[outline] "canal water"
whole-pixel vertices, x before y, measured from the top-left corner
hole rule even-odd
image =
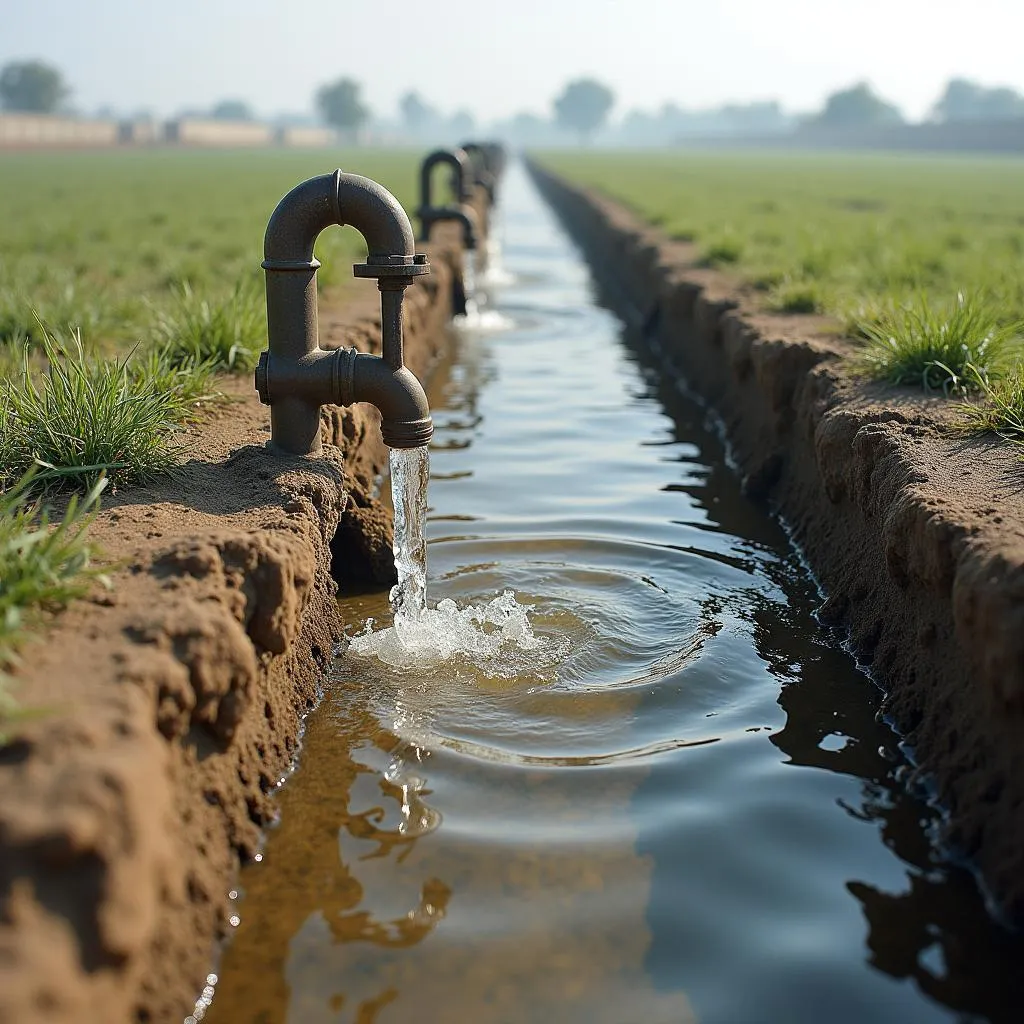
[[[744,498],[721,441],[702,407],[635,355],[624,324],[597,303],[586,267],[520,168],[512,167],[504,185],[499,221],[507,281],[490,294],[477,328],[459,330],[454,361],[435,378],[428,524],[428,601],[454,600],[454,617],[476,607],[482,633],[505,632],[486,653],[395,668],[349,651],[340,655],[325,699],[308,723],[297,773],[280,791],[280,822],[240,881],[235,933],[195,1019],[236,1024],[383,1024],[555,1022],[559,1024],[839,1024],[1021,1020],[1023,944],[991,921],[971,874],[942,860],[932,841],[938,814],[905,787],[905,761],[896,737],[875,719],[880,695],[813,613],[820,596],[781,527]],[[343,597],[347,622],[388,624],[386,594]]]

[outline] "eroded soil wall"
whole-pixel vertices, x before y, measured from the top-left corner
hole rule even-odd
[[[885,707],[948,814],[944,840],[954,853],[970,858],[1001,908],[1019,923],[1024,917],[1024,470],[1015,452],[990,438],[968,439],[952,434],[948,402],[862,382],[845,369],[850,344],[837,336],[836,326],[821,318],[771,315],[758,311],[755,297],[727,277],[697,265],[694,247],[670,241],[613,201],[565,182],[533,164],[533,177],[587,257],[608,302],[632,324],[639,341],[656,354],[665,373],[675,376],[705,398],[723,419],[749,491],[783,516],[827,594],[819,617],[848,635],[856,655],[886,692]]]
[[[294,759],[304,713],[316,702],[333,649],[342,634],[332,573],[386,581],[392,573],[390,516],[374,499],[374,479],[387,463],[376,411],[369,406],[323,410],[324,457],[283,459],[268,452],[269,410],[259,405],[250,380],[223,380],[229,402],[218,405],[186,436],[186,458],[179,473],[108,498],[90,533],[110,567],[110,583],[59,616],[44,637],[28,645],[15,684],[21,705],[41,713],[0,750],[0,1023],[181,1021],[191,1010],[214,960],[217,941],[230,932],[228,895],[241,860],[254,856],[273,813],[272,794]],[[433,272],[406,293],[406,363],[423,378],[442,349],[463,257],[457,240],[443,236],[429,250]],[[321,346],[380,351],[379,298],[368,282],[365,291],[340,309],[320,309]]]

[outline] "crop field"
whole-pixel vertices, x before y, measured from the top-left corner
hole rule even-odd
[[[694,241],[704,262],[731,270],[764,294],[768,307],[792,312],[825,312],[850,324],[882,306],[922,297],[940,305],[961,293],[990,299],[1008,321],[1024,319],[1024,163],[1017,160],[930,156],[675,152],[637,153],[548,153],[542,158],[553,170],[620,200],[676,240]]]

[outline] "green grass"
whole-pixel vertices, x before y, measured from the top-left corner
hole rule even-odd
[[[854,364],[862,372],[897,385],[919,385],[922,389],[962,394],[978,389],[982,382],[999,379],[1012,369],[1020,354],[1021,324],[1001,322],[1000,313],[980,299],[961,295],[943,305],[922,299],[897,307],[886,309],[859,325],[863,342]]]
[[[976,391],[980,392],[983,400],[979,402],[959,404],[964,431],[971,433],[982,433],[991,432],[1024,449],[1024,370],[1019,366],[1005,376],[993,380],[972,368],[968,370]]]
[[[0,152],[0,431],[0,671],[12,659],[17,639],[43,609],[56,609],[87,586],[89,572],[81,509],[93,499],[70,504],[68,514],[55,524],[27,496],[60,488],[94,494],[97,477],[122,487],[172,468],[179,455],[179,428],[215,390],[214,372],[250,370],[266,341],[261,263],[263,232],[277,201],[298,182],[340,166],[383,182],[410,209],[415,205],[419,153],[360,149],[233,151],[117,149],[104,152]],[[351,279],[351,263],[361,261],[366,251],[356,231],[326,230],[317,242],[320,287],[325,291]],[[0,683],[0,720],[5,696]]]
[[[13,667],[28,631],[44,613],[59,611],[70,601],[86,592],[100,572],[91,562],[92,552],[85,535],[91,512],[106,481],[101,478],[82,500],[72,497],[62,516],[52,523],[48,510],[31,498],[36,474],[31,470],[4,490],[0,487],[0,743],[4,742],[6,730],[25,713],[19,712],[10,690],[7,671]]]
[[[823,283],[813,280],[783,278],[777,282],[771,284],[767,289],[766,303],[769,308],[777,312],[801,314],[823,313],[828,307],[830,301],[827,287]]]
[[[185,282],[176,296],[173,308],[154,311],[153,342],[167,363],[176,368],[204,365],[218,371],[239,372],[253,369],[265,344],[265,309],[263,297],[252,283],[240,284],[225,298],[218,301],[195,293],[189,284]]]
[[[158,352],[108,359],[86,355],[77,334],[65,345],[43,332],[40,351],[46,370],[38,371],[32,363],[32,348],[25,349],[22,373],[0,381],[0,483],[9,485],[12,479],[34,466],[43,468],[34,479],[35,484],[88,489],[101,473],[117,485],[141,481],[173,467],[179,450],[174,438],[182,422],[193,414],[196,402],[212,391],[209,365],[173,366]]]

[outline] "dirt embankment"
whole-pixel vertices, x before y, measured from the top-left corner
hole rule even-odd
[[[265,450],[270,420],[247,379],[222,381],[229,402],[217,406],[186,435],[187,458],[178,474],[106,499],[90,533],[110,564],[111,586],[72,606],[25,653],[16,691],[22,705],[44,712],[0,752],[0,1022],[179,1021],[191,1010],[213,960],[216,942],[230,930],[228,893],[241,859],[253,856],[273,812],[272,793],[293,760],[304,714],[317,699],[331,653],[342,632],[331,574],[385,580],[393,573],[390,515],[373,499],[374,477],[387,463],[374,408],[324,409],[322,428],[327,447],[321,459],[282,459]],[[463,254],[452,236],[438,231],[441,240],[428,248],[433,272],[407,291],[406,357],[412,371],[425,376],[443,346]],[[321,346],[380,351],[379,296],[368,282],[363,296],[341,310],[321,309]]]
[[[843,359],[851,350],[831,322],[816,317],[771,315],[758,312],[754,296],[723,274],[697,266],[694,247],[672,242],[615,202],[567,183],[533,165],[533,176],[585,253],[609,300],[660,357],[666,370],[686,380],[722,416],[750,492],[783,515],[827,594],[819,617],[847,633],[859,660],[886,691],[885,707],[948,812],[944,841],[975,864],[998,904],[1016,921],[1024,918],[1024,467],[1007,447],[990,438],[966,439],[951,434],[949,405],[908,391],[861,382],[847,372]]]

